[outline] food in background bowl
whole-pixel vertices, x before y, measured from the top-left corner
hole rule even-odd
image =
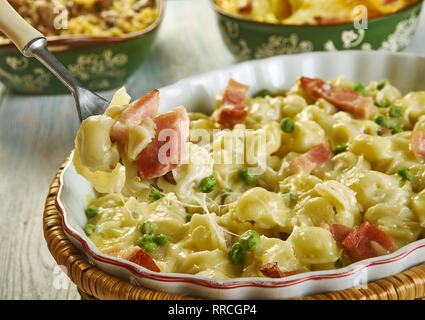
[[[217,17],[220,31],[223,39],[228,48],[238,61],[264,58],[277,55],[302,53],[314,51],[357,50],[373,50],[400,51],[408,46],[416,31],[423,1],[386,1],[381,5],[381,1],[275,1],[253,1],[212,0]],[[366,16],[364,9],[352,11],[354,4],[364,4],[368,9]],[[251,4],[243,8],[241,13],[239,4]],[[357,24],[353,23],[353,16],[357,17]],[[366,22],[365,17],[370,17]]]
[[[11,2],[20,14],[47,36],[49,49],[80,83],[94,92],[121,87],[146,59],[155,40],[164,14],[165,0],[137,1],[133,0],[111,1],[104,0],[46,1],[30,1],[16,0]],[[36,60],[23,57],[13,44],[0,36],[0,81],[17,93],[30,94],[54,94],[69,93],[68,89],[53,75]],[[61,27],[67,20],[67,28],[55,28],[53,24],[58,23]]]
[[[358,17],[360,12],[355,8],[359,6],[364,6],[367,10],[366,16],[370,19],[397,12],[415,3],[419,2],[419,0],[353,0],[349,1],[343,0],[216,0],[217,5],[227,12],[260,22],[274,23],[292,25],[316,25],[346,23],[351,23]]]
[[[73,35],[85,35],[95,37],[119,36],[125,34],[145,29],[155,21],[158,15],[158,11],[153,0],[126,0],[122,1],[104,0],[55,0],[51,1],[41,0],[34,1],[30,0],[8,0],[14,9],[33,26],[46,36]],[[0,37],[0,44],[9,43],[9,39]]]
[[[118,91],[104,115],[91,117],[83,122],[77,136],[73,160],[76,170],[91,182],[97,193],[86,208],[88,222],[84,228],[86,233],[102,253],[133,262],[152,271],[164,273],[183,273],[216,279],[256,277],[280,278],[304,272],[341,268],[357,261],[390,253],[424,236],[425,216],[424,166],[425,146],[424,92],[413,92],[403,95],[386,80],[372,82],[368,85],[353,83],[341,77],[328,82],[315,78],[301,77],[290,90],[273,94],[265,89],[248,98],[249,86],[230,79],[224,91],[218,95],[213,115],[189,113],[181,106],[163,114],[158,114],[159,91],[154,90],[133,103],[123,88]]]

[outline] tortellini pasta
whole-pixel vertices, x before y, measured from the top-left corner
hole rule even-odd
[[[380,203],[368,209],[364,215],[364,219],[373,223],[392,237],[400,248],[401,247],[417,239],[421,231],[421,228],[416,217],[407,206],[391,204]]]
[[[136,160],[141,151],[150,143],[155,135],[155,123],[149,118],[145,118],[139,125],[130,127],[128,130],[128,141],[125,147],[125,151],[128,157],[133,160]]]
[[[138,248],[147,252],[161,272],[184,273],[218,279],[245,277],[279,277],[302,272],[338,268],[357,261],[344,243],[335,232],[335,226],[354,233],[365,223],[372,224],[399,248],[425,236],[425,161],[412,151],[412,130],[425,130],[425,92],[414,92],[403,95],[387,81],[373,81],[367,85],[358,84],[339,76],[326,84],[352,93],[360,88],[363,96],[375,101],[367,117],[361,118],[342,108],[332,99],[312,97],[302,86],[300,79],[286,92],[262,94],[239,102],[237,112],[247,112],[230,129],[219,120],[227,92],[218,93],[214,111],[211,116],[199,113],[190,113],[189,135],[185,143],[187,153],[181,163],[164,174],[151,179],[140,179],[139,156],[154,139],[158,129],[154,121],[148,117],[128,127],[123,143],[110,137],[111,128],[129,108],[130,98],[123,88],[117,91],[104,115],[89,118],[82,125],[77,137],[73,161],[78,173],[87,178],[96,190],[96,197],[90,200],[87,213],[90,238],[102,252],[122,258]]]
[[[225,251],[226,249],[226,244],[223,230],[218,226],[216,222],[216,218],[215,214],[204,215],[198,214],[194,214],[191,219],[189,226],[189,236],[184,246],[195,249],[195,251],[212,250],[219,249]]]
[[[120,158],[117,144],[112,142],[109,135],[112,125],[116,122],[111,118],[104,115],[98,115],[90,117],[82,122],[75,143],[81,163],[86,167],[92,171],[101,171],[110,172],[115,168]]]
[[[363,208],[365,210],[379,203],[402,204],[408,204],[412,193],[409,185],[407,184],[402,185],[403,183],[399,177],[395,175],[387,175],[378,171],[368,170],[353,174],[351,181],[347,181],[348,186],[355,192],[358,202]]]
[[[316,192],[324,198],[329,200],[332,204],[336,211],[335,220],[336,223],[344,225],[351,228],[354,226],[359,225],[361,220],[360,206],[359,205],[356,198],[356,193],[352,190],[338,181],[328,180],[315,186]]]
[[[306,226],[304,227],[296,227],[287,241],[293,245],[295,256],[299,259],[301,263],[308,264],[323,264],[335,262],[341,255],[341,251],[338,247],[331,233],[326,229],[319,227]]]
[[[284,271],[292,271],[295,265],[297,270],[302,269],[306,270],[309,268],[299,260],[296,256],[294,251],[294,247],[290,241],[284,241],[280,239],[274,238],[269,238],[262,236],[261,242],[261,246],[255,254],[255,256],[261,266],[271,262],[277,262],[280,268]]]
[[[285,135],[282,141],[282,145],[285,151],[289,151],[300,153],[306,152],[313,147],[319,144],[325,140],[325,133],[324,131],[317,122],[310,120],[300,120],[294,130],[290,135]]]
[[[126,179],[126,172],[123,165],[119,164],[119,162],[111,172],[105,171],[92,171],[81,163],[78,149],[75,149],[73,155],[73,161],[75,168],[78,173],[84,177],[91,183],[95,190],[101,193],[110,193],[119,192],[123,189]]]
[[[405,115],[411,126],[413,127],[420,117],[425,114],[425,91],[420,91],[418,92],[412,92],[408,94],[396,101],[397,105],[402,106],[405,110]]]
[[[268,191],[261,187],[257,187],[249,190],[242,194],[229,210],[229,212],[222,216],[221,223],[226,226],[231,230],[240,233],[249,229],[253,229],[262,233],[273,232],[277,234],[280,232],[290,232],[292,228],[291,221],[291,214],[289,209],[286,205],[283,197],[276,193]]]

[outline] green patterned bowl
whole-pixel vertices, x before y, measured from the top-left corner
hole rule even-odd
[[[292,54],[316,51],[359,50],[373,50],[400,51],[408,46],[417,28],[422,5],[421,1],[399,12],[385,16],[369,19],[367,28],[356,28],[354,24],[341,24],[313,26],[309,25],[287,25],[258,22],[226,12],[217,5],[215,0],[211,0],[217,16],[219,28],[223,39],[228,48],[238,61],[258,59],[284,54]]]
[[[60,36],[48,38],[48,46],[57,58],[83,86],[94,91],[110,90],[122,86],[144,61],[147,57],[157,35],[159,27],[163,19],[165,7],[165,0],[156,0],[156,6],[158,10],[158,16],[155,22],[145,29],[117,37]],[[0,81],[15,93],[36,95],[69,93],[68,89],[51,73],[35,59],[25,58],[13,44],[0,45]]]

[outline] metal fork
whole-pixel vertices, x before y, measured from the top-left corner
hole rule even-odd
[[[51,71],[70,90],[74,97],[80,122],[92,115],[102,114],[109,104],[109,102],[100,96],[83,87],[79,83],[69,72],[54,56],[47,48],[47,40],[39,31],[34,28],[20,16],[6,0],[0,0],[0,30],[14,43],[24,56],[29,57],[33,57],[37,59]]]

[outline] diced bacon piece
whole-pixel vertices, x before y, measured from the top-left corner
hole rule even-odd
[[[266,276],[272,278],[281,278],[289,276],[300,273],[302,272],[297,270],[295,271],[283,272],[279,267],[277,262],[273,262],[275,263],[268,263],[262,266],[260,266],[260,271]]]
[[[136,246],[131,246],[126,248],[125,249],[123,245],[118,243],[109,248],[105,253],[114,257],[115,257],[119,258],[128,260],[127,259],[140,249],[140,248]]]
[[[220,107],[220,108],[217,122],[221,125],[226,128],[231,129],[237,124],[239,123],[243,123],[246,119],[248,112],[248,108],[244,106],[240,105],[235,106],[233,105],[228,105]]]
[[[151,143],[146,146],[138,156],[139,170],[139,174],[142,179],[150,179],[162,176],[180,165],[186,154],[186,141],[189,135],[189,119],[185,107],[178,107],[169,112],[159,115],[153,119],[156,125],[156,134]]]
[[[140,248],[140,249],[133,254],[133,255],[128,258],[128,260],[141,266],[144,267],[149,270],[156,272],[160,272],[160,270],[151,256],[145,252],[144,251],[144,250]]]
[[[316,16],[314,18],[318,25],[332,25],[339,24],[352,23],[352,19],[348,17],[342,17],[344,16],[336,17],[326,17]]]
[[[159,102],[159,92],[156,88],[133,103],[131,106],[124,110],[120,117],[119,121],[121,121],[130,124],[137,124],[141,122],[144,118],[149,117],[153,118],[153,117],[157,116],[158,112]]]
[[[293,174],[300,172],[309,173],[315,170],[320,168],[333,157],[333,152],[331,146],[330,141],[326,141],[326,142],[314,147],[307,152],[291,160],[289,164],[290,169]]]
[[[128,137],[128,127],[133,126],[140,124],[142,120],[148,117],[153,118],[158,114],[159,100],[159,91],[155,89],[145,95],[138,100],[133,103],[127,108],[123,111],[118,120],[111,129],[110,136],[114,141],[117,141],[123,144],[127,141]]]
[[[416,157],[421,158],[425,160],[425,130],[417,130],[412,132],[410,139],[410,149],[411,151]]]
[[[250,87],[247,85],[238,82],[230,78],[227,85],[223,95],[222,101],[218,111],[218,118],[217,122],[226,128],[231,129],[238,123],[243,123],[247,116],[248,112],[248,108],[245,106],[243,104],[246,98],[246,95]]]
[[[373,224],[365,220],[360,226],[349,233],[343,241],[342,243],[347,252],[353,259],[357,260],[361,260],[377,256],[382,254],[382,250],[376,250],[376,244],[372,244],[373,241],[381,246],[386,252],[386,253],[390,253],[397,249],[393,239],[387,234],[381,230]]]
[[[329,231],[330,231],[339,247],[343,248],[342,241],[343,243],[343,241],[353,229],[350,228],[340,224],[333,224],[329,227]]]
[[[246,3],[243,5],[238,7],[238,9],[239,13],[243,14],[247,14],[251,13],[252,9],[253,9],[253,5],[252,0],[246,0]]]
[[[302,77],[300,81],[301,86],[305,91],[307,95],[314,99],[323,98],[334,105],[341,110],[350,113],[356,117],[365,119],[369,118],[372,109],[374,105],[373,97],[365,97],[355,91],[345,88],[336,88],[322,80],[322,79]]]
[[[246,98],[246,95],[250,87],[247,85],[238,82],[230,78],[228,82],[227,86],[224,92],[221,104],[222,106],[225,105],[231,104],[232,105],[242,105]]]

